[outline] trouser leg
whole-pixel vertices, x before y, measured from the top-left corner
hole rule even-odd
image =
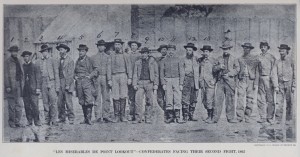
[[[66,104],[67,114],[67,118],[68,116],[69,121],[74,121],[75,116],[73,107],[73,103],[72,98],[73,96],[71,92],[65,92]]]
[[[105,118],[109,118],[110,114],[110,105],[111,101],[110,100],[109,87],[107,83],[106,76],[105,78],[101,80],[101,85],[102,89],[101,87],[102,99],[102,117]]]
[[[37,126],[41,125],[39,113],[39,105],[38,103],[39,99],[38,95],[31,95],[31,101],[32,113],[34,122],[36,126]]]
[[[57,96],[56,92],[54,88],[47,89],[49,90],[49,107],[50,121],[55,123],[57,119]]]
[[[225,100],[226,112],[226,116],[228,121],[231,120],[233,120],[235,115],[234,97],[235,93],[234,95],[234,90],[230,88],[231,87],[227,84],[226,83],[225,90],[225,98],[226,96]]]
[[[63,85],[60,89],[58,97],[58,104],[57,102],[58,110],[58,117],[60,121],[65,121],[66,115],[65,104],[66,102],[64,92],[65,92],[63,88],[62,89]],[[63,81],[60,82],[63,83]]]
[[[217,122],[218,122],[218,121],[220,118],[223,106],[223,102],[225,97],[224,92],[224,84],[221,82],[219,82],[216,87],[215,103],[214,114],[214,121]]]
[[[279,88],[279,92],[277,93],[276,108],[275,116],[275,120],[280,123],[282,120],[283,114],[284,98],[285,92],[284,88]]]
[[[292,96],[291,87],[292,86],[288,85],[286,87],[286,121],[291,121],[293,116],[293,105]]]
[[[254,102],[254,92],[255,92],[253,88],[254,88],[254,80],[249,80],[247,84],[248,84],[247,90],[246,101],[245,115],[245,119],[249,120],[251,116],[253,110]]]
[[[247,83],[246,80],[239,80],[238,84],[237,85],[237,97],[238,95],[237,99],[236,110],[237,120],[241,121],[244,120],[245,114],[244,116],[245,111],[244,106],[244,99],[246,96]]]
[[[32,100],[31,102],[31,97],[29,96],[25,96],[27,97],[23,97],[24,106],[25,110],[26,117],[29,125],[31,125],[33,121],[33,116],[31,104]]]
[[[153,100],[154,96],[153,89],[153,84],[151,83],[147,83],[145,89],[146,104],[145,109],[145,117],[146,123],[152,123],[152,118],[153,112],[152,114],[153,109],[152,111],[153,107]]]

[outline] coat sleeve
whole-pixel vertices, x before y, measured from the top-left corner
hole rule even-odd
[[[74,75],[74,62],[71,58],[70,61],[67,66],[66,68],[67,70],[66,82],[66,86],[65,89],[71,92],[72,91],[73,91],[72,87],[74,83],[74,79],[73,81]]]
[[[182,85],[183,85],[185,72],[184,69],[184,64],[183,59],[180,59],[179,64],[179,84]]]
[[[89,76],[91,79],[96,78],[98,75],[98,69],[94,60],[93,59],[89,59],[91,68],[91,72]]]
[[[296,82],[295,69],[295,65],[293,61],[294,60],[291,60],[292,72],[292,87],[295,87],[296,89]]]
[[[258,86],[259,80],[259,61],[256,57],[255,73],[254,85]]]
[[[125,54],[124,56],[125,60],[127,73],[128,77],[128,79],[132,79],[132,73],[133,75],[132,69],[133,71],[132,67],[133,66],[131,65],[136,63],[132,63],[128,54]]]
[[[109,81],[113,80],[112,79],[111,75],[112,63],[110,55],[108,58],[107,56],[107,70],[106,68],[107,74],[107,80]]]
[[[277,71],[278,61],[276,61],[273,66],[271,73],[271,74],[270,78],[271,76],[271,80],[275,89],[276,88],[279,86],[278,83],[278,75]]]
[[[34,66],[34,70],[36,83],[36,89],[41,89],[41,81],[42,77],[41,79],[41,73],[40,66],[39,66],[35,64]]]
[[[9,64],[6,60],[4,66],[5,66],[4,71],[4,80],[5,88],[12,88],[10,82],[10,77],[9,68],[10,70]]]
[[[53,67],[52,65],[53,68],[55,81],[55,85],[56,91],[59,91],[60,87],[60,83],[59,72],[59,61],[55,59],[52,59],[52,63]]]
[[[138,76],[138,71],[137,73],[138,69],[138,60],[137,60],[134,65],[133,74],[133,78],[132,76],[133,81],[133,83],[132,81],[133,86],[137,86],[138,78],[137,74]]]
[[[157,85],[158,87],[159,83],[159,72],[158,65],[157,61],[153,58],[154,73],[154,85]]]
[[[234,59],[233,64],[233,70],[227,75],[234,77],[236,77],[238,74],[240,70],[240,63],[238,59]]]
[[[160,73],[160,80],[162,85],[165,85],[166,83],[165,79],[164,70],[165,66],[164,68],[165,64],[164,66],[164,61],[163,59],[160,63],[160,71],[159,69]]]

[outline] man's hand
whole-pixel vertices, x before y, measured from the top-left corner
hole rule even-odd
[[[277,87],[275,87],[274,90],[276,93],[279,93],[279,88]]]
[[[138,90],[138,86],[134,86],[134,90]]]
[[[127,81],[128,85],[131,85],[132,81],[131,79],[128,79],[128,83]]]
[[[112,81],[108,81],[108,84],[111,88],[112,86]]]
[[[166,90],[166,85],[163,85],[163,90]]]
[[[181,84],[179,87],[180,91],[184,90],[183,89],[183,86]]]
[[[225,69],[225,65],[223,64],[218,65],[220,66],[220,69]]]
[[[40,89],[36,89],[36,93],[38,96],[41,92]]]
[[[291,92],[294,93],[295,91],[295,87],[291,87]]]
[[[11,92],[11,88],[6,88],[6,92],[9,93]]]
[[[153,89],[156,90],[158,89],[158,86],[156,85],[154,85]]]

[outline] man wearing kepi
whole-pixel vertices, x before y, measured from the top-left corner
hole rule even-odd
[[[185,76],[184,71],[183,64],[182,60],[175,56],[176,46],[174,45],[168,45],[168,55],[162,62],[160,68],[160,79],[166,94],[166,110],[167,118],[166,123],[171,123],[175,121],[177,123],[182,123],[181,119],[180,118],[180,111],[182,107],[181,102],[181,92],[183,88],[184,74]]]
[[[20,122],[22,115],[22,106],[20,102],[20,98],[22,94],[22,83],[23,73],[21,69],[21,65],[18,56],[19,49],[18,46],[14,45],[15,46],[11,46],[8,50],[11,54],[11,58],[10,56],[5,62],[4,67],[4,73],[5,95],[8,101],[9,109],[8,107],[9,115],[9,124],[11,128],[19,127],[21,126]]]
[[[290,49],[291,49],[288,45],[284,44],[281,44],[279,48],[280,58],[280,59],[276,61],[275,66],[273,72],[274,78],[279,78],[274,81],[275,90],[277,93],[276,109],[275,116],[276,123],[278,124],[282,123],[283,113],[284,100],[286,100],[286,124],[292,124],[294,105],[293,107],[294,103],[292,97],[292,96],[295,91],[296,87],[296,77],[295,70],[296,68],[293,59],[289,54]]]
[[[95,87],[94,85],[95,79],[98,75],[96,67],[91,58],[86,55],[88,51],[88,47],[84,44],[80,44],[78,49],[79,53],[79,57],[75,65],[75,72],[76,88],[77,96],[79,100],[79,103],[82,107],[83,112],[84,116],[84,121],[80,124],[85,124],[92,125],[92,120],[91,122],[92,114],[92,110],[94,103],[94,98],[96,95]]]
[[[31,62],[31,58],[32,52],[26,51],[24,51],[21,56],[23,57],[24,61],[23,67],[24,75],[24,79],[23,98],[24,104],[26,117],[28,122],[27,125],[29,126],[33,125],[33,121],[36,127],[37,126],[41,126],[41,124],[39,115],[39,111],[38,100],[39,102],[38,96],[40,93],[41,85],[40,80],[41,82],[41,75],[39,67],[35,65],[35,64]]]
[[[251,43],[244,43],[243,47],[244,53],[242,57],[238,58],[237,69],[239,72],[237,78],[238,76],[237,85],[237,102],[236,111],[237,119],[240,123],[241,122],[245,120],[246,123],[250,123],[250,116],[251,116],[254,104],[254,93],[257,88],[258,82],[258,77],[255,75],[258,75],[257,65],[258,63],[257,57],[251,54],[251,50],[254,49],[254,48]],[[244,102],[246,96],[246,105],[244,108]]]
[[[215,122],[219,122],[218,121],[221,115],[223,103],[224,99],[225,99],[227,121],[230,123],[234,123],[238,122],[234,118],[235,114],[234,99],[236,85],[235,80],[235,76],[238,74],[236,60],[230,53],[230,49],[232,48],[229,41],[224,41],[222,46],[220,47],[223,51],[223,55],[217,58],[216,62],[214,66],[213,71],[217,76],[217,84],[215,100],[214,119]]]
[[[128,85],[131,85],[132,81],[132,68],[129,56],[123,52],[123,46],[124,42],[120,39],[114,39],[115,54],[111,55],[111,63],[112,91],[113,103],[115,118],[114,122],[118,122],[120,121],[124,122],[128,121],[125,115],[126,99],[128,96]]]
[[[200,85],[202,102],[204,105],[204,107],[207,111],[208,116],[205,120],[206,123],[210,124],[214,123],[214,110],[215,106],[214,102],[215,98],[215,90],[216,78],[213,72],[213,68],[215,61],[215,59],[211,57],[211,53],[213,50],[210,45],[205,45],[200,49],[203,53],[202,56],[197,60],[200,64],[200,74],[199,81]]]
[[[59,115],[58,113],[59,122],[64,123],[65,123],[66,119],[66,116],[68,119],[70,124],[74,124],[74,114],[72,98],[72,94],[74,90],[74,62],[68,54],[69,51],[70,53],[70,49],[67,45],[63,44],[60,44],[55,48],[59,51],[60,55],[59,68],[60,88],[58,99],[58,103]]]
[[[40,67],[41,73],[41,77],[42,97],[43,101],[45,118],[46,124],[51,125],[57,125],[56,119],[57,117],[57,97],[60,89],[59,70],[58,65],[58,61],[51,57],[50,53],[52,48],[45,44],[41,46],[42,59],[41,57],[41,59],[37,61],[37,65]]]
[[[133,122],[136,123],[141,123],[143,118],[141,116],[145,115],[145,123],[147,123],[151,124],[152,122],[152,116],[153,100],[153,96],[154,90],[157,90],[159,82],[158,66],[157,63],[154,58],[149,56],[150,51],[149,50],[149,49],[145,47],[140,52],[142,55],[142,57],[136,61],[134,67],[133,80],[133,84],[134,88],[136,91],[136,115],[137,113],[136,121]],[[144,95],[146,99],[145,109],[145,113],[144,115],[143,112],[143,103]]]
[[[133,71],[135,62],[141,57],[141,54],[139,52],[139,48],[141,47],[141,43],[136,41],[130,41],[129,40],[128,45],[130,48],[129,52],[128,52],[130,59],[132,67],[132,71]],[[129,98],[128,100],[130,112],[129,115],[130,113],[131,118],[128,119],[130,120],[135,120],[135,115],[136,110],[135,99],[136,92],[133,86],[131,85],[129,85],[128,88],[128,94]]]
[[[106,45],[107,43],[103,40],[99,40],[96,44],[98,49],[98,53],[92,57],[94,63],[97,68],[99,75],[96,82],[95,83],[96,88],[98,91],[95,107],[95,117],[98,122],[102,122],[102,120],[105,122],[112,122],[112,121],[109,116],[110,110],[110,97],[109,92],[111,84],[112,84],[111,79],[111,56],[105,53]],[[99,115],[99,109],[102,109],[102,115]],[[101,102],[102,99],[102,104]]]
[[[259,77],[257,101],[258,109],[260,117],[260,120],[258,120],[258,123],[264,123],[266,122],[273,123],[272,118],[273,120],[274,114],[275,106],[273,98],[273,85],[276,78],[271,75],[271,73],[274,67],[276,59],[269,51],[270,47],[266,41],[262,41],[261,43],[260,41],[260,48],[262,52],[258,57],[258,70],[259,74],[258,77]]]
[[[184,76],[183,88],[182,93],[182,106],[183,122],[192,121],[198,121],[193,117],[197,101],[197,97],[199,88],[199,65],[195,56],[194,55],[194,51],[197,51],[197,49],[193,43],[189,43],[183,47],[186,49],[186,55],[183,60]]]

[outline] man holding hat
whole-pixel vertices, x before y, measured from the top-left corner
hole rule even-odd
[[[128,121],[125,114],[126,100],[128,96],[128,85],[131,85],[132,81],[132,68],[130,59],[128,55],[129,54],[124,54],[123,50],[123,46],[124,42],[120,39],[114,39],[115,54],[111,55],[111,62],[112,92],[114,111],[115,116],[115,120],[113,120],[117,122],[120,121],[124,122]]]
[[[176,46],[174,45],[168,45],[168,55],[162,62],[160,68],[160,74],[161,84],[162,84],[166,94],[166,110],[167,118],[166,123],[173,123],[174,121],[177,123],[183,123],[180,119],[180,110],[182,109],[181,100],[181,92],[183,88],[184,76],[185,76],[184,72],[183,63],[181,59],[177,57],[173,56],[176,50]]]
[[[272,83],[274,86],[274,82],[275,82],[277,78],[273,77],[272,73],[276,60],[276,59],[269,51],[270,47],[267,41],[264,41],[260,42],[260,48],[262,52],[258,57],[258,79],[259,80],[258,85],[257,104],[260,117],[260,120],[258,120],[258,123],[264,123],[266,122],[273,123],[273,118],[275,107],[273,93],[274,88],[273,90]]]
[[[58,113],[59,122],[65,123],[66,119],[66,116],[68,119],[70,124],[74,124],[74,114],[72,98],[72,94],[74,90],[74,62],[68,54],[70,50],[70,49],[67,45],[63,44],[60,44],[55,48],[59,51],[60,55],[59,68],[60,88],[58,99],[58,103],[59,115]]]
[[[135,62],[133,76],[133,86],[136,91],[136,109],[136,119],[133,123],[141,123],[143,118],[142,116],[145,115],[145,123],[147,123],[151,124],[152,122],[152,114],[154,91],[158,89],[159,79],[158,65],[154,58],[149,56],[150,50],[146,47],[140,51],[142,57]],[[145,112],[144,114],[142,110],[143,108],[143,103],[144,95],[146,99]]]
[[[223,55],[217,58],[215,65],[214,63],[213,71],[217,76],[217,85],[215,99],[214,120],[215,123],[217,123],[221,115],[222,108],[224,99],[225,99],[227,121],[230,123],[234,123],[238,122],[234,119],[235,113],[234,100],[236,84],[235,80],[235,76],[236,76],[238,72],[236,59],[235,59],[233,55],[230,54],[230,50],[232,47],[229,41],[224,41],[222,46],[220,47],[223,51]]]
[[[199,81],[200,85],[202,102],[204,105],[204,107],[207,111],[208,116],[205,120],[206,123],[210,124],[214,123],[214,112],[215,106],[214,102],[215,98],[215,90],[216,78],[212,71],[215,61],[215,59],[211,57],[211,53],[213,50],[210,45],[204,45],[200,50],[203,52],[201,57],[197,60],[200,64],[200,74]]]
[[[254,104],[254,93],[257,88],[258,84],[258,76],[257,78],[258,72],[257,68],[258,62],[257,57],[251,54],[251,50],[254,49],[254,48],[251,43],[243,43],[245,44],[241,45],[243,47],[244,53],[239,59],[238,57],[238,61],[236,65],[238,71],[239,71],[237,76],[237,103],[236,110],[237,120],[241,123],[244,119],[246,123],[250,123],[250,119],[252,112]],[[244,108],[244,102],[246,96],[246,105]]]
[[[133,71],[135,63],[141,56],[141,54],[139,52],[139,48],[141,47],[141,43],[136,41],[130,41],[129,40],[128,45],[130,48],[129,52],[127,53],[129,54],[132,67],[132,71]],[[135,103],[135,99],[136,91],[132,85],[129,85],[128,88],[128,92],[129,100],[128,98],[130,113],[131,118],[128,119],[130,120],[135,120],[135,110],[136,106]]]
[[[183,122],[192,121],[198,121],[193,117],[197,101],[198,92],[199,88],[199,65],[195,56],[194,55],[194,51],[197,51],[197,49],[193,43],[186,43],[188,44],[183,47],[186,49],[186,55],[183,61],[184,77],[182,93],[182,108]]]
[[[293,107],[294,104],[292,96],[296,89],[296,74],[295,72],[296,68],[292,57],[288,55],[291,48],[287,45],[285,44],[281,44],[279,48],[280,58],[280,59],[276,61],[275,66],[273,72],[274,78],[277,78],[274,83],[275,90],[277,93],[276,109],[275,116],[276,123],[279,124],[282,122],[283,113],[284,99],[286,100],[286,124],[292,124],[294,105]]]
[[[21,65],[18,56],[19,49],[18,46],[14,45],[15,46],[11,46],[8,50],[11,54],[11,58],[10,56],[6,61],[5,59],[4,68],[4,77],[5,95],[8,101],[9,109],[8,107],[9,115],[9,123],[10,127],[14,128],[17,127],[21,127],[20,121],[22,116],[22,106],[20,102],[20,98],[22,94],[22,83],[23,73],[21,69]]]
[[[40,94],[41,84],[41,75],[39,67],[37,66],[33,63],[31,61],[32,52],[26,51],[24,51],[21,56],[23,57],[24,61],[23,67],[24,75],[24,82],[23,95],[23,99],[25,110],[26,117],[28,122],[26,125],[31,126],[34,121],[35,126],[41,126],[41,124],[39,114],[39,107],[38,102],[39,100],[38,95]]]
[[[91,122],[92,114],[92,109],[94,105],[94,97],[96,97],[95,84],[94,86],[95,80],[96,79],[98,75],[97,68],[94,63],[92,59],[85,54],[88,52],[88,48],[85,44],[80,44],[78,48],[77,48],[79,52],[79,57],[75,65],[75,71],[76,89],[77,95],[79,102],[79,103],[82,107],[83,112],[84,116],[84,121],[80,124],[85,124],[92,125],[92,120]]]
[[[96,55],[92,56],[93,62],[94,62],[97,69],[99,75],[96,82],[95,81],[96,88],[98,92],[96,99],[95,108],[95,118],[98,122],[102,122],[102,120],[105,122],[113,122],[110,118],[110,102],[111,104],[109,91],[112,84],[111,77],[111,58],[105,51],[107,43],[103,40],[99,40],[96,44],[98,49],[98,53]],[[99,109],[103,109],[101,111],[102,115],[99,115]],[[101,105],[101,101],[102,99],[102,103]]]
[[[51,57],[50,54],[52,48],[45,44],[43,44],[40,51],[42,54],[42,58],[37,61],[36,63],[39,67],[41,72],[42,96],[43,101],[45,118],[46,124],[51,125],[57,125],[56,119],[57,115],[57,98],[60,88],[60,83],[59,72],[58,61]]]

